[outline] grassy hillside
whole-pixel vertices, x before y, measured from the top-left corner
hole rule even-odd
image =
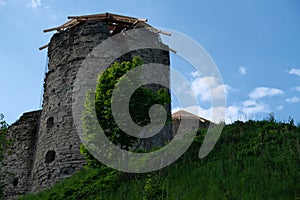
[[[185,199],[273,199],[300,199],[300,126],[294,126],[293,121],[287,123],[275,122],[274,118],[262,121],[234,122],[234,124],[228,125],[223,130],[221,137],[216,146],[210,154],[203,159],[199,159],[197,155],[202,142],[205,130],[199,130],[199,134],[190,148],[181,158],[170,166],[162,170],[156,172],[145,174],[129,174],[116,171],[103,166],[92,169],[93,168],[85,169],[77,173],[72,177],[57,184],[52,188],[38,194],[25,196],[19,199],[25,200],[36,199],[97,199],[114,200],[135,199],[139,200],[166,199],[174,200]]]

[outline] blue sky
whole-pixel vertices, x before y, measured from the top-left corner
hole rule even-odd
[[[0,79],[1,88],[0,107],[0,113],[4,114],[8,123],[12,123],[18,119],[23,112],[39,109],[46,61],[46,50],[39,52],[38,47],[48,43],[53,33],[44,34],[41,30],[65,23],[68,15],[80,15],[109,12],[119,14],[148,19],[151,25],[176,30],[185,34],[192,38],[204,47],[216,64],[222,76],[227,93],[226,121],[230,122],[239,119],[245,120],[250,119],[258,120],[266,118],[270,112],[274,112],[277,120],[287,121],[290,115],[298,124],[300,120],[300,114],[299,110],[300,102],[300,1],[295,0],[261,1],[256,0],[248,1],[216,0],[206,1],[198,0],[191,1],[165,0],[161,1],[155,0],[89,0],[0,0],[0,60],[1,64]],[[199,115],[209,118],[210,107],[203,95],[201,83],[206,77],[193,76],[190,70],[183,71],[194,87],[201,105]],[[173,56],[173,63],[181,66],[183,70],[187,64]],[[177,105],[173,105],[176,110]]]

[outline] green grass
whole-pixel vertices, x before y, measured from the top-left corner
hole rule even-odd
[[[42,199],[79,199],[132,200],[168,199],[172,200],[189,199],[193,200],[204,199],[281,199],[300,199],[300,127],[295,126],[291,123],[282,123],[271,120],[260,121],[237,122],[224,128],[220,139],[211,153],[202,160],[197,157],[199,149],[203,139],[204,130],[199,130],[199,134],[190,148],[180,159],[171,165],[159,171],[146,174],[129,174],[116,171],[103,166],[93,169],[85,169],[77,173],[72,177],[61,182],[49,189],[37,194],[32,194],[19,198],[23,200]]]

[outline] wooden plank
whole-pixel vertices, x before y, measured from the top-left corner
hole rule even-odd
[[[75,26],[80,23],[80,21],[76,21],[78,22],[74,23],[67,28],[71,28]]]
[[[148,21],[148,19],[142,18],[138,19],[133,23],[133,27],[134,26],[139,23],[142,22],[144,23]]]
[[[55,31],[56,30],[57,31],[61,28],[59,27],[53,27],[55,28],[51,28],[43,30],[44,33],[49,32]]]
[[[109,22],[120,22],[127,23],[135,25],[141,22],[142,23],[144,23],[148,21],[147,19],[143,18],[136,18],[119,15],[108,13],[104,13],[106,14],[96,14],[92,15],[78,16],[69,16],[68,19],[76,19],[80,21],[93,20],[101,19],[105,19]],[[143,26],[147,26],[148,25],[142,24]]]
[[[105,13],[103,14],[94,14],[90,15],[78,16],[68,16],[68,19],[80,19],[95,18],[106,18],[107,16],[107,14]]]
[[[120,21],[128,23],[133,23],[134,25],[140,22],[147,22],[148,20],[144,18],[136,18],[125,16],[114,14],[109,13],[105,13],[101,14],[97,14],[78,16],[68,16],[68,19],[72,19],[59,27],[50,28],[43,31],[45,32],[58,31],[62,31],[66,28],[73,27],[73,26],[79,24],[76,22],[80,21],[89,20],[103,19]],[[75,20],[77,21],[74,21]]]
[[[133,23],[138,19],[134,18],[129,18],[116,16],[112,16],[113,21],[114,20],[125,22],[134,24]],[[111,19],[111,18],[108,18],[108,20]]]
[[[131,17],[127,16],[119,15],[117,14],[107,13],[108,17],[119,18],[123,18],[126,19],[124,18],[134,21],[138,19],[138,18]]]
[[[61,29],[67,28],[78,21],[77,19],[73,19],[60,26]]]
[[[49,32],[56,31],[54,30],[59,31],[63,31],[64,29],[69,27],[72,26],[78,22],[78,21],[77,19],[73,19],[69,21],[62,25],[58,27],[51,28],[43,30],[44,33]]]
[[[134,26],[141,21],[137,20],[133,23],[133,27]]]
[[[147,19],[139,18],[141,19],[125,16],[119,15],[108,13],[104,13],[106,14],[97,14],[81,16],[68,16],[68,19],[88,20],[103,19],[108,19],[108,20],[112,19],[118,21],[123,21],[129,23],[135,23],[137,20],[145,22],[147,21]]]

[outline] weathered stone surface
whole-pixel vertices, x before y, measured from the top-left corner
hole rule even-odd
[[[37,137],[37,131],[41,113],[41,111],[33,111],[35,112],[24,113],[21,118],[9,127],[7,135],[8,139],[12,140],[12,145],[7,145],[7,148],[5,148],[5,158],[0,168],[0,172],[3,176],[3,188],[4,194],[3,199],[11,199],[18,196],[18,195],[28,193],[30,189],[31,177],[30,173],[32,170],[35,151],[35,145]]]
[[[81,143],[73,123],[72,112],[72,86],[78,69],[83,61],[91,50],[104,39],[108,38],[110,34],[104,22],[98,21],[88,21],[65,31],[55,34],[52,38],[48,50],[49,64],[48,66],[49,70],[46,77],[44,85],[44,96],[43,109],[41,119],[39,135],[39,139],[37,143],[36,156],[32,173],[32,186],[31,191],[34,192],[46,188],[63,179],[72,175],[74,171],[81,169],[85,162],[84,157],[80,154],[79,149]],[[45,163],[45,157],[49,151],[55,151],[55,159],[50,163]],[[54,121],[50,125],[46,122],[50,120]]]

